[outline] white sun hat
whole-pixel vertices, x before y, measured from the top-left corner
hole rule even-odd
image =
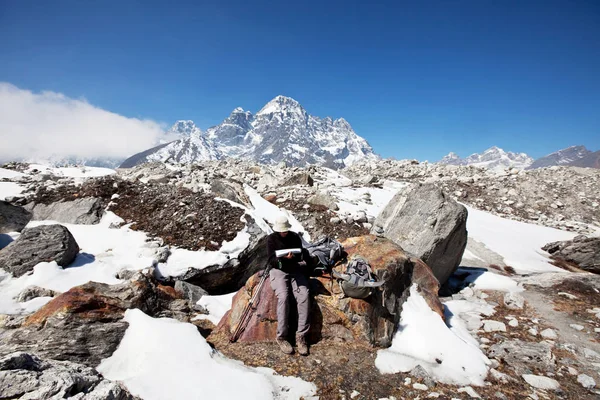
[[[291,226],[286,215],[281,214],[276,217],[273,226],[273,230],[276,232],[286,232],[290,230]]]

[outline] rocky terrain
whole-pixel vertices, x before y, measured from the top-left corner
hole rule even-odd
[[[600,204],[598,194],[600,190],[600,171],[595,169],[557,166],[532,170],[504,169],[500,171],[491,171],[487,169],[470,166],[459,166],[419,163],[415,161],[402,161],[384,160],[378,163],[360,162],[343,170],[344,174],[362,184],[377,186],[387,179],[393,179],[414,182],[425,182],[434,184],[462,203],[503,217],[586,234],[593,233],[600,225]]]
[[[295,376],[316,384],[316,391],[304,398],[338,399],[469,398],[597,399],[600,359],[600,276],[585,272],[553,272],[518,275],[512,268],[495,265],[497,254],[481,260],[486,268],[459,267],[467,239],[468,212],[460,203],[501,216],[590,235],[600,227],[598,211],[599,175],[595,170],[555,166],[531,171],[505,170],[497,172],[466,166],[448,166],[405,161],[358,162],[339,172],[321,167],[297,167],[258,165],[242,160],[221,160],[183,166],[152,163],[96,178],[73,178],[56,171],[32,171],[26,164],[9,164],[2,168],[25,173],[2,181],[19,184],[23,191],[0,202],[0,243],[1,287],[34,278],[56,262],[58,272],[81,272],[110,257],[112,249],[92,253],[85,240],[64,226],[98,226],[110,212],[117,216],[107,229],[116,233],[133,232],[148,234],[143,252],[115,273],[109,282],[82,283],[59,290],[29,285],[14,296],[23,311],[0,315],[0,398],[60,398],[64,393],[84,399],[106,398],[135,399],[128,385],[100,375],[108,367],[102,362],[113,355],[129,329],[128,310],[137,309],[153,318],[167,318],[196,326],[198,331],[219,353],[252,367],[270,367],[282,376]],[[326,234],[342,241],[348,253],[366,255],[385,287],[365,300],[342,298],[339,287],[326,275],[311,278],[314,295],[311,356],[283,356],[274,343],[273,291],[263,290],[253,321],[236,344],[227,340],[256,286],[265,260],[264,239],[271,216],[285,209],[313,240]],[[572,264],[573,270],[580,271],[598,255],[578,246],[582,242],[596,250],[597,239],[574,238],[572,242],[550,243],[548,250]],[[381,358],[422,346],[430,351],[419,355],[420,366],[382,373]],[[201,300],[236,292],[227,310],[214,322],[209,318],[215,311]],[[416,336],[407,336],[418,320],[408,320],[415,307],[415,293],[424,300],[420,315],[429,321]],[[220,256],[202,266],[195,265],[192,255]],[[455,348],[479,355],[464,359],[448,350]],[[19,264],[18,271],[8,264],[17,254],[29,262]],[[246,236],[245,249],[223,250]],[[30,256],[39,249],[55,251],[37,260]],[[64,225],[32,224],[28,221],[50,220]],[[284,399],[288,385],[273,388]],[[475,357],[484,372],[472,370]],[[449,343],[446,334],[458,339]]]

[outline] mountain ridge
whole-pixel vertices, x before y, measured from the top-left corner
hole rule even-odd
[[[204,133],[190,120],[178,120],[168,132],[182,137],[166,146],[149,149],[131,156],[121,166],[130,166],[149,161],[165,161],[179,163],[187,163],[206,160],[215,160],[227,157],[247,159],[267,164],[274,164],[284,161],[292,166],[321,165],[337,169],[347,166],[359,159],[379,159],[367,141],[356,133],[344,118],[334,119],[330,117],[322,118],[310,115],[299,102],[292,98],[280,95],[270,101],[255,114],[238,106],[220,124],[209,128]]]

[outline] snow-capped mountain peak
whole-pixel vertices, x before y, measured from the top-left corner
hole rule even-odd
[[[143,160],[158,159],[179,162],[188,162],[225,157],[243,158],[269,164],[277,163],[283,161],[290,165],[303,166],[311,164],[317,164],[335,168],[342,168],[360,159],[375,159],[379,158],[364,138],[357,135],[345,119],[320,118],[312,116],[294,99],[284,96],[277,96],[269,102],[255,115],[238,107],[219,125],[207,129],[205,135],[190,121],[178,121],[171,130],[175,132],[189,133],[188,137],[193,136],[194,140],[181,140],[162,148],[151,149],[145,152]],[[182,156],[164,155],[174,152],[186,155]],[[197,150],[189,151],[188,146],[194,146]]]
[[[259,116],[272,114],[277,113],[287,114],[292,113],[303,115],[307,113],[306,112],[299,102],[292,98],[280,95],[279,95],[267,103],[256,115]]]
[[[470,165],[492,169],[514,168],[523,169],[532,164],[533,159],[524,153],[519,153],[507,152],[497,146],[493,146],[480,153],[474,153],[464,159],[460,158],[457,154],[451,152],[439,161],[440,164],[463,165]]]
[[[198,136],[202,135],[202,131],[197,127],[193,121],[189,120],[180,120],[175,122],[173,126],[171,127],[167,133],[174,134],[184,137],[194,135]]]
[[[591,151],[584,146],[578,145],[580,146],[572,146],[547,155],[536,160],[529,168],[532,169],[539,168],[556,165],[568,165],[582,159],[592,153]]]

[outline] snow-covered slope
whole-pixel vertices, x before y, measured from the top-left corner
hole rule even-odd
[[[181,139],[164,144],[134,155],[125,160],[121,165],[122,168],[129,168],[147,162],[156,161],[178,163],[189,163],[200,160],[215,160],[221,158],[221,154],[213,142],[204,135],[200,129],[196,127],[193,121],[188,120],[186,121],[182,120],[175,123],[167,133],[167,136],[174,137],[180,137]]]
[[[534,161],[527,169],[532,169],[558,165],[569,165],[591,154],[591,151],[584,146],[572,146],[553,153],[549,154]]]
[[[220,125],[209,128],[204,135],[194,126],[192,121],[178,121],[170,131],[182,134],[182,139],[163,147],[147,150],[142,157],[138,154],[132,157],[136,163],[128,162],[125,166],[129,167],[147,161],[168,161],[183,163],[226,157],[242,158],[268,164],[274,164],[284,161],[289,165],[302,166],[313,164],[322,165],[337,169],[347,166],[360,159],[379,159],[367,141],[356,134],[348,122],[342,118],[335,120],[329,117],[321,118],[312,116],[294,99],[283,96],[277,96],[267,104],[255,115],[238,107]]]
[[[508,167],[513,168],[524,169],[528,167],[533,163],[533,159],[524,153],[519,153],[507,152],[497,146],[493,146],[482,153],[475,153],[463,159],[454,153],[450,153],[444,157],[439,162],[440,164],[461,165],[470,165],[492,169],[504,168]]]

